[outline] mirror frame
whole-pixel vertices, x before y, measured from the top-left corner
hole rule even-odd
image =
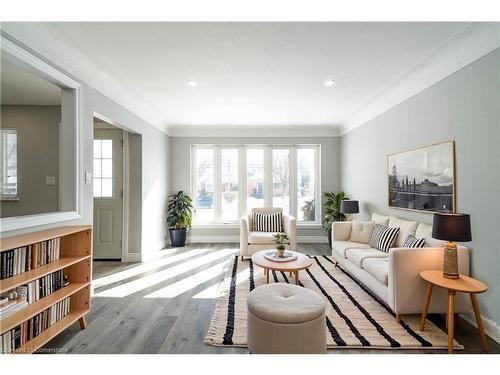
[[[17,44],[2,31],[1,40],[1,52],[6,54],[21,65],[28,68],[41,77],[55,84],[63,89],[71,89],[73,93],[72,103],[73,105],[71,118],[74,125],[74,149],[75,153],[74,164],[74,185],[75,189],[72,191],[74,204],[74,210],[44,213],[2,218],[0,218],[0,233],[24,229],[31,227],[44,225],[78,219],[82,218],[82,208],[83,186],[80,176],[82,176],[83,165],[82,164],[82,151],[83,147],[82,138],[82,85],[71,77],[35,55],[26,49]]]

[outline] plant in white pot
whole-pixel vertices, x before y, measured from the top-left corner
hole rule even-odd
[[[274,235],[273,235],[275,243],[276,243],[276,249],[279,257],[283,257],[285,252],[285,244],[288,239],[289,239],[286,233],[278,233]]]

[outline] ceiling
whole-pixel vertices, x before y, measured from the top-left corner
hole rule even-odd
[[[5,105],[61,105],[61,89],[57,86],[49,82],[38,76],[29,70],[7,59],[2,54],[0,67],[1,75],[1,85],[0,104]]]
[[[457,33],[467,23],[240,23],[58,23],[57,25],[80,51],[100,67],[99,80],[112,78],[121,84],[124,91],[145,102],[157,115],[160,127],[196,125],[320,125],[337,126]],[[336,80],[333,86],[325,87],[324,80]],[[186,84],[188,80],[195,80],[199,86],[191,87]]]

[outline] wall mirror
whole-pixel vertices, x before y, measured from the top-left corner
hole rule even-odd
[[[1,93],[0,98],[0,223],[3,232],[79,218],[81,192],[78,179],[80,169],[79,120],[79,90],[80,84],[2,35],[0,70]]]

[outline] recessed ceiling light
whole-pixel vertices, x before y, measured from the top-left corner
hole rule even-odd
[[[187,83],[187,85],[191,87],[195,87],[199,85],[198,84],[196,81],[192,80],[188,80]]]
[[[324,83],[325,86],[329,87],[334,85],[335,83],[335,81],[333,80],[326,80]]]

